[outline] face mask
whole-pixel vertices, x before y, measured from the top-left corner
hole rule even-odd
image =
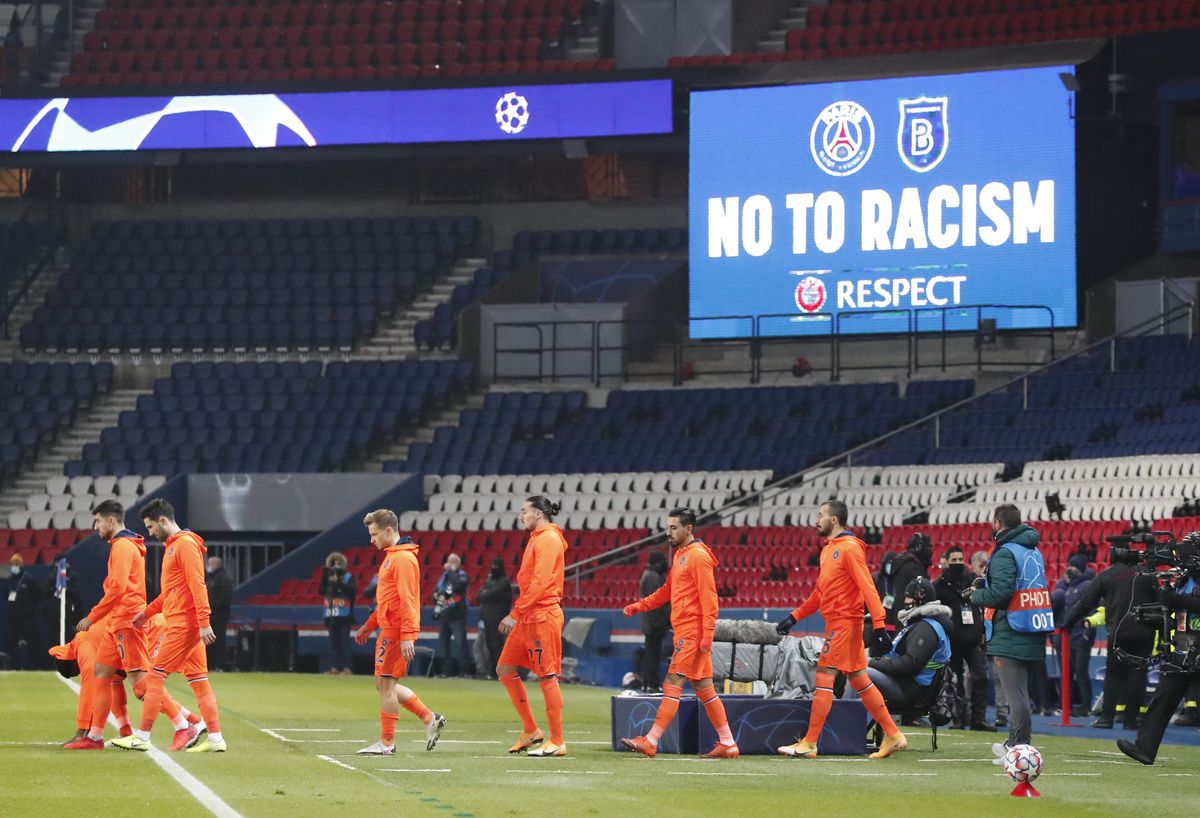
[[[946,576],[952,580],[960,580],[965,579],[967,572],[967,568],[965,564],[952,564],[947,566],[944,572]]]
[[[20,574],[22,569],[21,566],[14,565],[10,567],[10,573],[15,576]]]

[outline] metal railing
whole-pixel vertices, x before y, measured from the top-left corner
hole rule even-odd
[[[1107,347],[1109,371],[1116,371],[1116,347],[1118,339],[1153,333],[1183,318],[1187,321],[1189,342],[1196,317],[1197,303],[1189,301],[1175,306],[1154,317],[1123,331],[1114,334],[985,391],[961,400],[774,482],[757,491],[736,499],[717,509],[698,515],[697,526],[716,523],[732,512],[756,506],[760,508],[770,499],[819,477],[829,470],[840,466],[853,467],[854,455],[868,451],[901,434],[934,423],[935,441],[940,438],[940,423],[943,416],[971,405],[989,396],[1003,392],[1019,382],[1022,386],[1023,409],[1028,410],[1029,381],[1064,363]],[[568,578],[574,580],[577,594],[582,581],[610,563],[631,559],[645,548],[664,542],[665,533],[657,533],[566,566]]]
[[[772,369],[764,365],[764,350],[773,345],[819,342],[828,345],[829,365],[811,367],[810,371],[829,371],[831,381],[839,381],[843,372],[865,369],[903,369],[909,377],[922,369],[920,343],[933,338],[940,342],[940,354],[930,365],[945,371],[952,366],[972,366],[980,370],[986,365],[984,344],[976,343],[969,360],[954,362],[949,359],[948,342],[951,336],[975,335],[987,312],[1037,311],[1047,318],[1030,328],[999,329],[996,335],[1046,338],[1051,359],[1056,355],[1054,310],[1045,305],[976,304],[951,307],[904,308],[886,311],[868,310],[809,316],[786,313],[695,317],[673,321],[649,319],[584,319],[510,322],[498,322],[492,325],[492,370],[496,381],[588,380],[599,386],[605,378],[631,379],[629,354],[636,352],[640,371],[636,378],[671,378],[676,385],[682,382],[690,349],[709,353],[722,348],[744,351],[744,363],[735,362],[722,368],[705,365],[705,375],[747,375],[750,383],[760,383],[763,375],[790,372],[792,367]],[[903,337],[905,348],[902,364],[873,362],[860,365],[844,361],[844,350],[860,342]],[[791,333],[773,331],[778,320],[786,320],[790,326],[822,324],[822,332]],[[536,366],[522,373],[501,365],[506,356],[519,359],[536,358]],[[721,337],[705,338],[704,325],[731,324],[739,325]],[[537,336],[534,343],[502,343],[504,335],[526,334]],[[1003,365],[1035,366],[1045,359],[1018,361],[1006,356]],[[576,355],[574,367],[560,367],[560,358]],[[570,334],[582,339],[575,343],[559,344],[560,336]],[[654,361],[661,356],[670,363],[655,368]]]

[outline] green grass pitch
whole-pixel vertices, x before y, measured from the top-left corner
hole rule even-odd
[[[1164,746],[1157,767],[1144,768],[1118,755],[1112,742],[1034,737],[1047,762],[1039,800],[1009,798],[1012,784],[989,762],[991,735],[943,731],[939,751],[931,752],[926,731],[910,732],[910,750],[884,761],[832,757],[809,761],[764,756],[717,762],[668,755],[650,759],[609,749],[609,690],[565,685],[568,759],[538,759],[506,754],[518,728],[507,696],[496,682],[420,679],[411,683],[425,702],[450,720],[437,749],[426,753],[416,720],[402,711],[395,757],[358,759],[353,752],[378,738],[377,698],[370,678],[267,674],[214,674],[229,753],[169,756],[241,816],[432,816],[470,818],[540,814],[551,816],[791,816],[821,813],[850,816],[1029,815],[1151,816],[1194,815],[1200,796],[1200,748]],[[70,753],[55,746],[73,733],[74,693],[50,673],[0,673],[0,814],[5,816],[106,815],[203,816],[212,814],[145,754],[114,750]],[[195,704],[177,676],[168,684],[182,704]],[[169,727],[160,719],[153,739],[160,748],[169,745]],[[538,714],[541,693],[533,683],[529,692]]]

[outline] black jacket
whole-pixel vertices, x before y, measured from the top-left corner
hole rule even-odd
[[[891,564],[890,592],[893,597],[892,607],[886,611],[886,624],[899,627],[898,612],[904,608],[903,596],[905,589],[912,580],[920,576],[928,576],[929,566],[913,552],[904,552],[894,559]]]
[[[640,616],[640,626],[643,634],[665,634],[670,628],[670,603],[651,611],[643,612]],[[665,576],[649,565],[645,570],[640,580],[640,597],[645,598],[656,591],[665,584]]]
[[[207,574],[205,580],[209,598],[210,607],[214,618],[228,618],[232,602],[234,587],[232,580],[228,574],[222,568]]]
[[[1086,588],[1074,606],[1067,612],[1063,625],[1069,627],[1090,614],[1101,603],[1105,608],[1105,620],[1109,635],[1110,645],[1119,642],[1126,645],[1152,643],[1154,639],[1154,629],[1139,622],[1131,615],[1127,615],[1132,606],[1156,602],[1156,587],[1152,577],[1139,571],[1133,566],[1117,562],[1098,574]]]
[[[478,592],[477,599],[480,606],[480,613],[485,623],[497,623],[505,617],[511,610],[513,602],[513,589],[512,582],[506,574],[498,577],[490,576]]]
[[[915,621],[911,630],[901,644],[901,653],[893,657],[887,656],[869,659],[869,666],[887,674],[895,679],[910,679],[918,674],[934,656],[938,645],[937,632],[924,620],[931,619],[937,620],[946,632],[948,638],[952,638],[954,627],[951,609],[938,602],[930,602],[904,613],[902,625],[906,626]]]
[[[962,592],[970,586],[976,575],[968,570],[962,579],[956,581],[951,572],[944,570],[935,585],[941,603],[950,610],[954,624],[954,630],[949,633],[952,649],[956,649],[983,644],[985,631],[983,609],[963,601]],[[970,617],[970,624],[963,620]]]
[[[467,574],[461,569],[453,571],[446,570],[436,586],[435,593],[445,597],[442,617],[466,616],[468,603],[467,594],[470,580]]]
[[[347,600],[347,612],[345,616],[336,618],[341,619],[346,618],[353,619],[354,600],[356,593],[356,580],[353,574],[347,570],[337,574],[330,574],[331,569],[327,567],[322,575],[319,592],[326,600],[326,610],[330,608],[329,601],[334,599]],[[326,617],[327,624],[334,617]]]

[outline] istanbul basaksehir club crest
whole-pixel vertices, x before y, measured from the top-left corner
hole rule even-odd
[[[822,280],[814,276],[808,276],[801,279],[798,283],[795,290],[795,302],[798,309],[805,313],[811,314],[817,312],[824,306],[827,296],[826,286]]]
[[[848,176],[860,170],[870,158],[874,148],[875,134],[872,118],[864,107],[853,101],[843,100],[831,104],[821,111],[814,122],[810,137],[810,147],[814,161],[821,170],[832,176]]]

